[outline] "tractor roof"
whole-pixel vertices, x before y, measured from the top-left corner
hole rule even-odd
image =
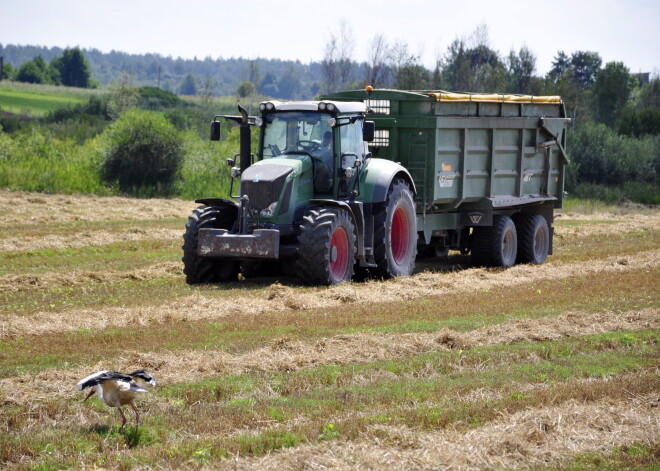
[[[303,101],[283,102],[270,100],[266,102],[261,103],[260,108],[262,108],[269,104],[273,104],[266,109],[266,111],[326,111],[342,113],[366,113],[367,109],[366,104],[362,102],[336,101],[330,101],[326,100],[320,101]],[[326,105],[334,105],[334,110],[329,107]]]

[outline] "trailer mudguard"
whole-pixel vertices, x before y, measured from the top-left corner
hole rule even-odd
[[[417,194],[416,188],[412,178],[408,170],[398,163],[389,160],[376,158],[371,157],[367,163],[366,167],[362,172],[360,184],[360,195],[358,199],[364,202],[377,203],[385,201],[390,185],[395,178],[402,178],[407,182],[414,196]]]

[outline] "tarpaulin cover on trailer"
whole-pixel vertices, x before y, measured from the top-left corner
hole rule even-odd
[[[560,96],[539,96],[525,95],[503,94],[494,94],[462,93],[438,91],[429,93],[428,96],[442,102],[480,102],[503,103],[541,104],[562,104]]]

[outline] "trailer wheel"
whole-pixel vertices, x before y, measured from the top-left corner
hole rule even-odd
[[[200,206],[189,216],[184,235],[183,253],[184,273],[188,284],[227,282],[237,280],[239,268],[238,262],[231,260],[199,257],[197,253],[198,237],[199,228],[231,229],[233,222],[233,217],[221,208],[210,206]]]
[[[516,221],[518,236],[518,250],[517,263],[523,263],[543,264],[546,261],[550,245],[550,234],[546,218],[537,213],[529,213],[531,214],[521,215]]]
[[[344,210],[336,208],[310,208],[303,219],[299,241],[299,250],[296,268],[299,277],[309,284],[334,285],[350,281],[353,275],[353,269],[355,262],[356,240],[355,229],[349,214]]]
[[[471,244],[472,256],[472,263],[476,265],[500,267],[509,267],[515,264],[517,255],[517,240],[516,227],[510,217],[506,216],[495,216],[493,222],[493,226],[483,226],[475,227],[473,231]]]
[[[371,270],[372,274],[378,278],[386,278],[411,275],[414,269],[417,250],[417,224],[414,201],[412,192],[405,181],[397,178],[391,185],[385,203],[374,216],[374,256],[377,267]]]

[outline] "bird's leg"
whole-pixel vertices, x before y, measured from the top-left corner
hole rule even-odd
[[[139,420],[140,416],[139,413],[134,404],[130,404],[135,413],[136,419],[136,431],[139,425]]]
[[[95,393],[95,389],[93,387],[87,396],[83,401],[84,402],[88,399]]]
[[[124,427],[126,423],[126,418],[121,408],[122,407],[118,407],[118,409],[121,415],[122,419],[122,424],[120,428],[121,431]]]

